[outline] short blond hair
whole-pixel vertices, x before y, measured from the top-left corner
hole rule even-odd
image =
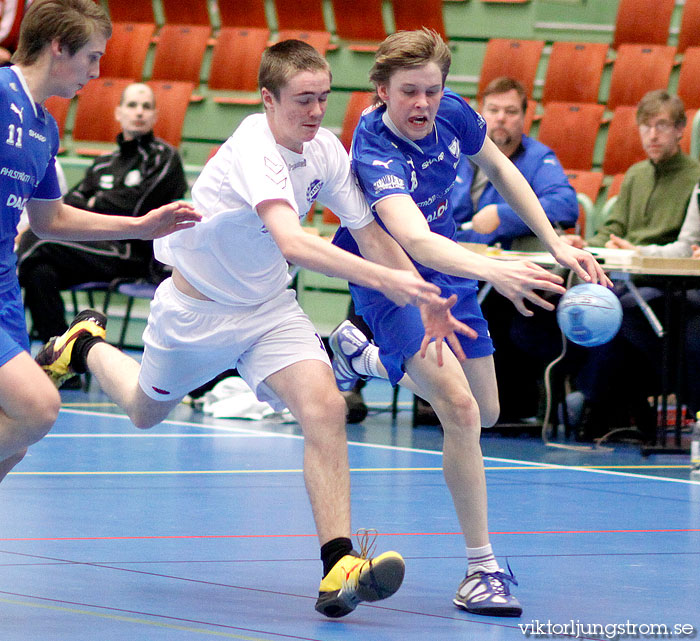
[[[435,62],[441,71],[443,87],[451,64],[451,52],[439,34],[433,30],[424,28],[419,30],[409,31],[399,31],[387,37],[380,45],[375,55],[375,61],[369,75],[370,80],[376,87],[388,85],[391,77],[396,71],[408,68],[421,67],[431,62]]]
[[[93,34],[99,31],[107,40],[112,34],[111,21],[103,8],[92,0],[34,0],[27,11],[21,23],[18,46],[12,57],[12,63],[24,65],[33,65],[42,52],[53,40],[57,40],[66,47],[71,56],[88,43]]]

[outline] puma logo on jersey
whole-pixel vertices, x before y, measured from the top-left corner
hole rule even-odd
[[[375,160],[373,160],[372,165],[375,166],[382,166],[386,169],[388,170],[389,168],[390,163],[394,161],[391,159],[387,161]]]
[[[21,124],[22,122],[23,124],[23,108],[21,109],[17,107],[14,103],[11,103],[10,106],[11,111],[15,112],[18,116]]]

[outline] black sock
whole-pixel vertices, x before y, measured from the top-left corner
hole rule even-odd
[[[321,548],[321,559],[323,563],[323,576],[326,576],[336,563],[344,556],[351,552],[353,548],[351,539],[343,537],[339,537],[325,543]]]
[[[103,338],[98,336],[94,336],[86,332],[78,337],[75,341],[72,351],[70,363],[71,369],[78,374],[84,374],[87,370],[87,356],[88,352],[93,346],[99,342],[105,342]]]

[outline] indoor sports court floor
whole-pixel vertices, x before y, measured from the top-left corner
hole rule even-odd
[[[700,624],[700,483],[688,482],[688,456],[641,456],[634,445],[615,445],[613,450],[590,452],[546,448],[533,436],[486,435],[483,439],[489,489],[491,539],[502,563],[506,557],[520,583],[516,593],[525,608],[521,620],[478,617],[456,609],[450,601],[465,569],[463,542],[440,469],[441,432],[435,427],[412,428],[406,397],[395,424],[388,413],[374,414],[360,426],[349,426],[354,527],[377,528],[379,550],[399,549],[408,563],[404,585],[390,600],[362,605],[342,620],[325,620],[313,610],[321,567],[301,472],[302,444],[296,424],[206,418],[183,405],[167,423],[141,433],[94,388],[91,393],[63,392],[64,406],[52,434],[37,445],[0,487],[0,640],[5,641],[197,641],[216,637],[252,641],[312,640],[317,641],[440,641],[539,638],[695,638]],[[389,403],[389,387],[372,382],[364,395],[375,408]]]

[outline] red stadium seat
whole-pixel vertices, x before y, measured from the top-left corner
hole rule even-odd
[[[608,109],[612,110],[621,105],[636,105],[639,101],[648,91],[658,89],[667,89],[674,62],[676,50],[673,46],[623,44],[619,47],[613,67],[607,104]]]
[[[555,42],[552,46],[544,82],[542,101],[545,104],[552,101],[565,102],[585,102],[594,103],[598,102],[599,88],[608,50],[608,45],[603,43],[575,42]]]
[[[537,70],[544,45],[544,40],[528,40],[493,38],[488,41],[481,69],[478,85],[478,92],[479,96],[488,84],[497,77],[506,76],[516,79],[523,85],[530,98],[532,94]]]
[[[621,44],[629,43],[661,45],[667,44],[671,19],[676,0],[620,0],[617,13],[612,47],[618,49]]]
[[[113,23],[113,30],[111,38],[107,42],[105,53],[100,62],[100,74],[109,77],[120,77],[138,80],[142,78],[144,64],[155,29],[155,23]]]
[[[601,105],[588,103],[569,103],[549,102],[544,108],[537,137],[539,141],[553,149],[563,166],[568,169],[583,170],[588,170],[592,168],[594,151],[605,107]]]
[[[615,109],[608,130],[602,168],[603,172],[607,175],[613,175],[626,172],[631,165],[642,160],[647,157],[642,145],[636,120],[636,106],[620,106]]]
[[[210,27],[202,25],[188,25],[166,24],[160,30],[156,47],[151,80],[175,80],[192,82],[196,84],[200,83],[200,72],[210,33]]]

